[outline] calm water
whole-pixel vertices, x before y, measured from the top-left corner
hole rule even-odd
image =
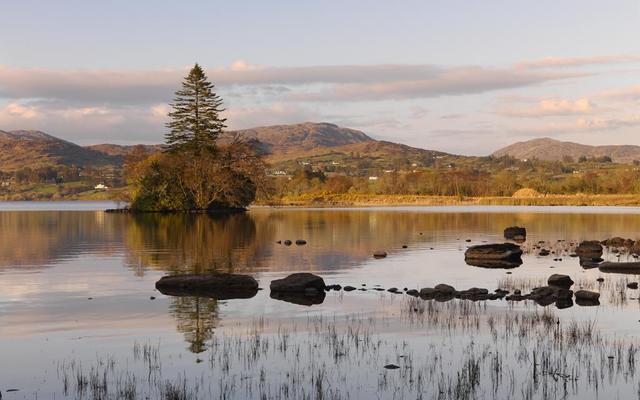
[[[526,250],[542,239],[560,252],[567,243],[618,236],[640,239],[640,208],[421,207],[356,209],[253,209],[247,214],[224,217],[105,214],[101,211],[114,205],[105,203],[5,203],[0,205],[0,386],[4,398],[169,398],[176,387],[181,387],[186,398],[485,398],[637,398],[639,390],[635,348],[640,331],[638,291],[626,289],[626,283],[638,280],[637,276],[606,274],[579,266],[577,259],[562,255],[562,261],[527,253],[522,266],[509,270],[476,268],[463,262],[466,246],[488,242],[502,242],[502,229],[513,224],[528,227]],[[527,289],[544,283],[551,273],[571,274],[577,285],[601,292],[600,307],[541,307],[529,302],[510,304],[504,300],[473,303],[459,300],[441,303],[370,290],[375,287],[422,288],[445,282],[463,290],[471,287]],[[264,289],[251,299],[218,301],[212,299],[162,296],[153,286],[162,275],[186,272],[237,272],[253,275]],[[326,283],[365,287],[369,291],[329,292],[321,305],[303,306],[269,298],[269,281],[300,271],[310,271],[322,276]],[[275,241],[305,239],[307,246],[282,246]],[[373,259],[372,252],[385,249],[389,254],[386,259]],[[607,259],[627,261],[628,255],[604,254]],[[383,369],[386,364],[399,365],[399,370]]]

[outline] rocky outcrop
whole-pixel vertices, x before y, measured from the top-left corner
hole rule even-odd
[[[465,262],[469,265],[485,268],[501,268],[505,269],[519,267],[522,263],[521,256],[523,252],[519,246],[511,243],[503,243],[501,244],[491,244],[471,246],[465,251]]]
[[[163,294],[173,296],[189,296],[215,298],[219,300],[223,300],[239,298],[251,298],[258,292],[258,283],[252,276],[237,274],[219,273],[221,274],[192,274],[168,276],[162,277],[154,286]]]

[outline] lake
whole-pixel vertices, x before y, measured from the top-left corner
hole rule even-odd
[[[603,273],[597,268],[583,268],[571,253],[576,242],[614,237],[640,239],[640,208],[607,207],[403,207],[346,209],[252,208],[248,213],[225,216],[189,215],[132,215],[103,213],[114,204],[96,202],[0,203],[0,389],[3,399],[244,399],[248,398],[281,399],[486,399],[637,398],[640,388],[636,365],[640,332],[638,290],[627,288],[627,283],[639,281],[638,275]],[[404,288],[418,289],[444,283],[459,289],[478,288],[531,291],[554,273],[570,275],[578,287],[600,292],[600,306],[541,306],[532,301],[422,300],[402,293]],[[231,272],[253,275],[263,289],[250,299],[217,300],[209,298],[164,296],[153,287],[162,276],[188,272]],[[515,225],[528,228],[522,265],[511,269],[474,267],[465,263],[464,250],[474,244],[505,242],[503,228]],[[328,292],[317,304],[305,305],[270,298],[269,282],[295,272],[314,272],[330,284],[350,285],[362,290]],[[634,255],[611,248],[602,255],[606,261],[632,261]],[[277,241],[304,239],[308,244],[287,246]],[[389,254],[381,260],[371,256],[379,249]],[[538,247],[553,251],[549,256],[540,256]],[[380,290],[397,287],[401,294]]]

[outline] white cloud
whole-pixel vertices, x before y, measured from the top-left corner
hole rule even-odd
[[[596,105],[588,98],[581,98],[574,101],[565,99],[552,98],[539,100],[535,105],[526,107],[504,107],[496,111],[497,114],[510,117],[521,117],[532,118],[548,116],[557,116],[581,114],[590,114],[595,111]]]

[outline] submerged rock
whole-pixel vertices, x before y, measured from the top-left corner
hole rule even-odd
[[[504,233],[504,237],[507,239],[519,241],[524,241],[526,238],[527,233],[525,228],[524,227],[512,226],[513,227],[509,227],[505,228]]]
[[[612,273],[629,274],[640,274],[640,262],[604,262],[599,265],[600,272]]]
[[[380,251],[376,251],[373,253],[373,257],[379,259],[387,257],[387,252],[379,250]]]
[[[323,279],[316,275],[309,273],[294,273],[284,278],[272,281],[270,285],[270,290],[273,292],[292,292],[303,293],[308,289],[315,289],[320,292],[323,292],[326,286]]]
[[[581,258],[590,259],[600,258],[603,253],[603,248],[601,244],[597,241],[582,241],[577,247],[575,251],[577,255]]]
[[[579,290],[575,292],[575,294],[576,300],[595,301],[599,300],[600,295],[599,293],[586,290]]]
[[[520,259],[523,252],[519,246],[511,243],[504,243],[500,244],[489,244],[472,246],[467,249],[465,253],[465,260],[481,260],[485,261],[508,260],[516,260]]]
[[[220,300],[239,298],[251,298],[258,292],[258,283],[252,276],[237,274],[219,273],[221,274],[192,274],[169,276],[162,277],[159,281],[156,282],[155,286],[162,294],[174,296],[190,296],[214,298]]]

